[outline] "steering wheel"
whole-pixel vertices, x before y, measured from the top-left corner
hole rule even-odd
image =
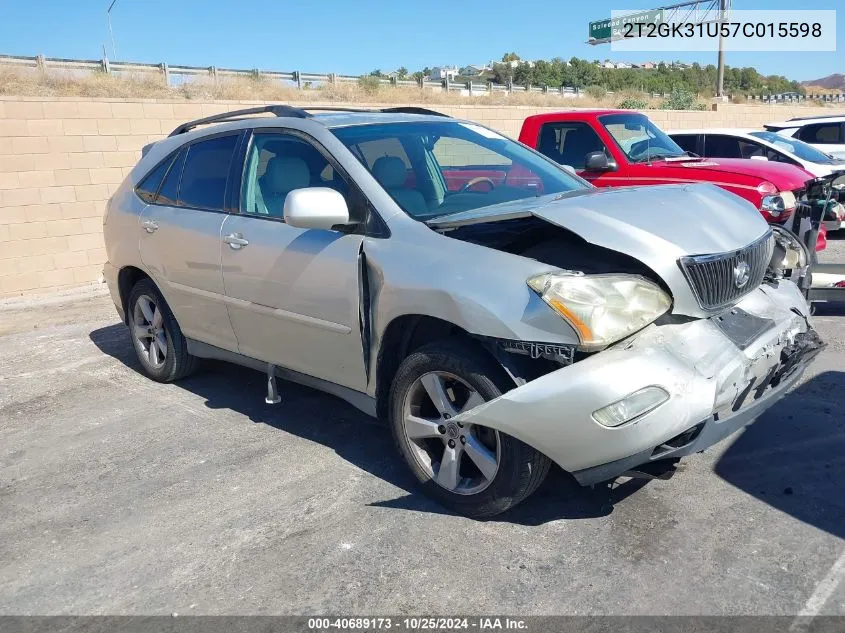
[[[496,187],[495,183],[488,177],[484,176],[481,176],[470,179],[459,191],[459,193],[464,193],[469,192],[471,188],[477,184],[484,182],[489,183],[491,192]]]

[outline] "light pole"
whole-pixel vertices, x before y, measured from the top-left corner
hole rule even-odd
[[[111,41],[114,59],[116,62],[117,58],[115,43],[110,16],[110,13],[115,4],[116,4],[117,0],[112,0],[112,1],[107,10],[108,25]]]

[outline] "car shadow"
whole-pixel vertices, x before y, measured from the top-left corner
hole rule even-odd
[[[715,473],[730,484],[776,509],[803,522],[845,539],[845,496],[842,492],[845,481],[845,371],[826,371],[812,378],[788,394],[774,407],[765,413],[742,433],[720,457],[714,468]]]
[[[256,423],[261,423],[327,446],[345,460],[404,491],[404,495],[391,500],[376,502],[371,506],[438,514],[455,514],[422,494],[394,447],[387,424],[369,417],[338,398],[307,387],[285,381],[278,381],[283,404],[274,406],[265,404],[266,380],[263,373],[224,362],[206,361],[200,372],[175,384],[203,398],[210,409],[227,409],[240,413]],[[648,481],[636,480],[583,488],[567,473],[554,466],[547,479],[527,501],[491,520],[532,526],[560,519],[579,519],[605,516],[613,512],[614,505],[638,491]],[[91,331],[89,338],[101,351],[141,374],[141,369],[124,324],[116,324]]]

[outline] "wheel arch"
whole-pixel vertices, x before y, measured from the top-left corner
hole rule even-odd
[[[138,267],[132,266],[126,266],[121,268],[118,274],[118,287],[121,304],[124,316],[124,322],[127,323],[129,319],[128,304],[129,297],[133,287],[142,279],[149,279],[154,283],[150,275]]]
[[[376,366],[376,404],[377,414],[380,419],[387,419],[388,413],[390,388],[397,370],[404,359],[413,352],[426,344],[453,337],[459,338],[487,356],[501,368],[501,363],[491,351],[465,329],[449,321],[428,315],[418,314],[406,314],[394,318],[384,330],[380,338]]]

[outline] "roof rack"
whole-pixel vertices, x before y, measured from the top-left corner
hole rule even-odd
[[[179,126],[172,131],[169,136],[174,136],[185,133],[201,125],[219,122],[240,120],[244,115],[271,113],[278,117],[287,117],[306,118],[311,117],[305,110],[285,105],[271,105],[231,111],[198,119],[184,123]]]
[[[332,106],[320,106],[299,108],[286,105],[269,105],[258,107],[231,111],[198,119],[181,124],[171,132],[169,136],[176,136],[187,132],[199,126],[212,123],[227,122],[242,120],[246,115],[271,113],[277,117],[311,118],[309,111],[373,113],[393,113],[416,114],[445,117],[450,118],[445,114],[425,108],[409,106],[392,107],[380,109],[366,109]]]
[[[410,106],[401,106],[397,107],[384,108],[378,111],[385,113],[414,114],[437,116],[451,118],[450,116],[443,113],[426,108]]]
[[[800,117],[794,117],[787,120],[789,121],[796,121],[816,119],[841,118],[845,115],[841,114],[832,114],[830,115],[804,116]]]

